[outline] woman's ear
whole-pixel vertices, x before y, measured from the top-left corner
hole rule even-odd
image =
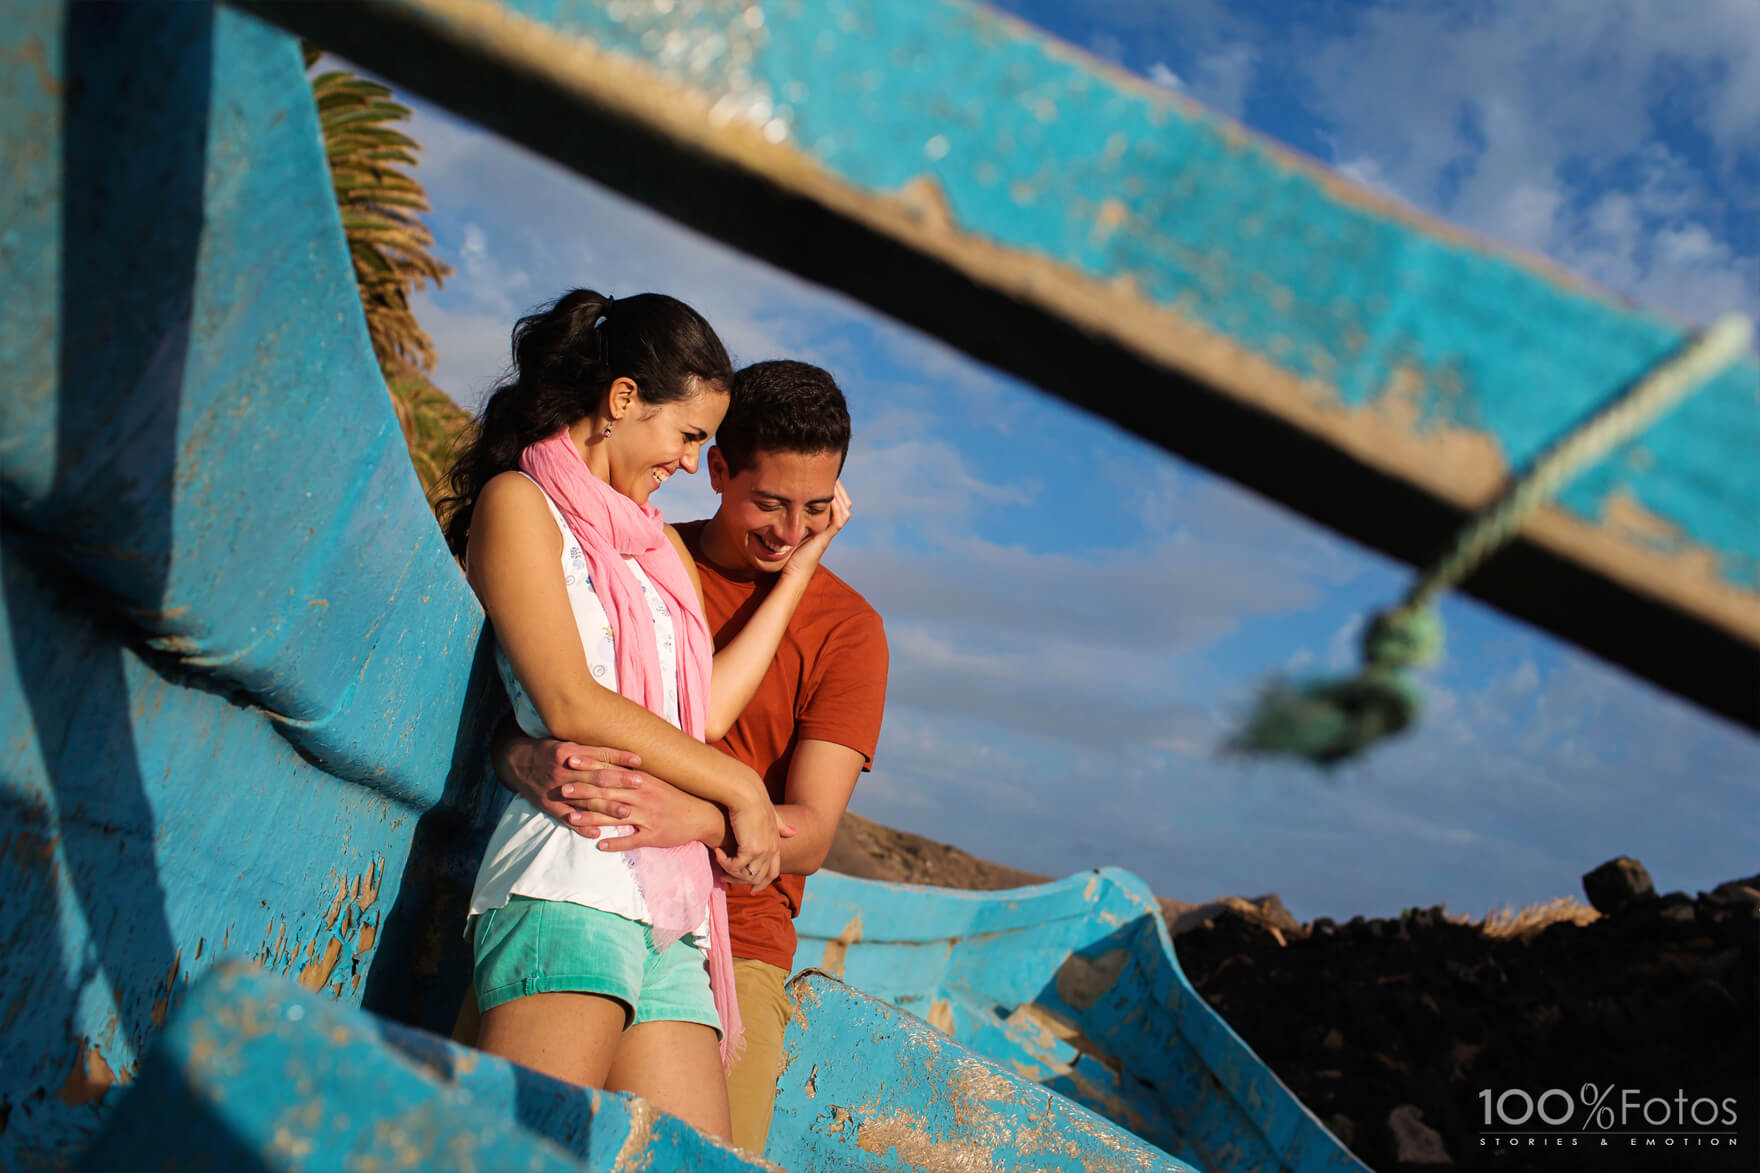
[[[620,420],[633,409],[639,397],[637,385],[627,377],[618,377],[612,382],[607,395],[607,407],[612,420]]]

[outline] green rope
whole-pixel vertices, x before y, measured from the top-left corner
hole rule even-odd
[[[1418,693],[1405,674],[1410,668],[1435,661],[1444,637],[1432,604],[1442,593],[1458,585],[1518,532],[1529,515],[1585,468],[1634,435],[1750,349],[1753,333],[1751,322],[1739,314],[1721,318],[1541,455],[1492,502],[1464,524],[1447,554],[1421,575],[1398,604],[1372,619],[1364,635],[1362,669],[1343,680],[1272,681],[1263,688],[1246,728],[1230,742],[1229,748],[1251,754],[1286,754],[1325,766],[1337,764],[1411,725],[1420,710]]]

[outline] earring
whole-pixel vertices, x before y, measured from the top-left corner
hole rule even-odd
[[[607,424],[604,429],[602,434],[604,438],[609,438],[612,433],[612,424]]]

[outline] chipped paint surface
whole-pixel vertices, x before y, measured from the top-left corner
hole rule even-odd
[[[152,1154],[152,1167],[272,1170],[276,1173],[321,1173],[328,1170],[448,1169],[478,1173],[635,1173],[690,1169],[713,1173],[774,1173],[776,1166],[746,1157],[632,1097],[573,1087],[311,994],[280,976],[231,962],[206,973],[171,1018],[133,1088],[118,1096],[109,1120],[81,1165],[92,1173],[143,1166],[142,1154]]]
[[[859,913],[862,939],[846,944],[841,955],[844,980],[882,1002],[929,1016],[877,1023],[873,1008],[854,1005],[823,977],[794,982],[798,1027],[791,1024],[786,1051],[794,1073],[806,1062],[820,1063],[809,1098],[797,1074],[785,1073],[777,1112],[789,1105],[792,1144],[837,1124],[824,1105],[843,1108],[867,1150],[891,1154],[883,1168],[964,1167],[963,1137],[926,1128],[925,1098],[943,1106],[958,1127],[984,1127],[1005,1083],[1030,1080],[1050,1103],[1065,1097],[1097,1114],[1067,1121],[1061,1135],[1085,1135],[1075,1121],[1106,1121],[1197,1167],[1253,1173],[1364,1173],[1363,1167],[1289,1092],[1191,988],[1181,973],[1153,895],[1129,873],[1108,869],[1009,892],[961,892],[877,883],[821,873],[810,887],[796,928],[803,948],[836,940]],[[902,1070],[889,1087],[913,1089],[899,1098],[861,1098],[835,1078],[854,1066],[867,1072],[895,1062]],[[1072,1162],[1106,1150],[1085,1140],[1069,1150]],[[990,1062],[981,1068],[962,1065],[963,1046]],[[1017,1119],[1005,1131],[1037,1136]],[[883,1057],[889,1048],[908,1050],[911,1059]],[[945,1165],[920,1165],[933,1155]]]
[[[808,971],[790,984],[797,1006],[811,1001],[816,1013],[792,1021],[784,1045],[792,1060],[780,1083],[768,1155],[787,1167],[868,1170],[931,1170],[966,1173],[995,1170],[1101,1171],[1146,1170],[1187,1173],[1191,1168],[1107,1120],[965,1048],[911,1014],[853,990],[823,974]],[[807,1069],[812,1095],[797,1073]]]
[[[826,943],[820,967],[835,977],[843,977],[845,959],[850,945],[862,940],[862,924],[860,912],[852,916],[836,936]]]

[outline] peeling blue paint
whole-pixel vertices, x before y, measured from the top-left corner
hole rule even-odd
[[[239,965],[216,970],[196,987],[143,1066],[139,1085],[124,1096],[80,1167],[93,1173],[150,1164],[156,1168],[235,1170],[241,1173],[314,1173],[342,1169],[440,1169],[486,1173],[699,1169],[716,1173],[741,1173],[766,1168],[631,1097],[583,1090],[304,993],[291,985]]]
[[[9,371],[0,477],[6,513],[0,603],[0,873],[8,894],[1,918],[0,1167],[58,1167],[88,1137],[191,978],[223,958],[248,958],[337,998],[449,1022],[457,1004],[456,960],[420,944],[486,827],[482,716],[495,707],[492,675],[476,670],[480,615],[424,504],[363,327],[298,43],[250,17],[202,4],[119,6],[8,0],[0,52],[31,67],[5,70],[0,158],[21,182],[0,189],[8,281],[0,338]]]
[[[934,1022],[956,1042],[1083,1105],[1173,1156],[1200,1168],[1253,1173],[1364,1173],[1365,1168],[1328,1132],[1189,984],[1178,964],[1156,900],[1139,878],[1118,869],[1107,869],[1036,887],[999,892],[968,892],[871,882],[826,873],[813,878],[798,921],[797,964],[822,966],[857,989]],[[784,1089],[801,1084],[796,1060],[785,1076]],[[795,1100],[788,1112],[809,1110]]]
[[[1145,1143],[1142,1138],[1045,1086],[964,1047],[921,1018],[862,994],[821,974],[807,972],[789,985],[795,1011],[785,1040],[784,1061],[767,1155],[787,1168],[892,1171],[931,1169],[999,1169],[1123,1173],[1128,1170],[1194,1173],[1193,1167]]]

